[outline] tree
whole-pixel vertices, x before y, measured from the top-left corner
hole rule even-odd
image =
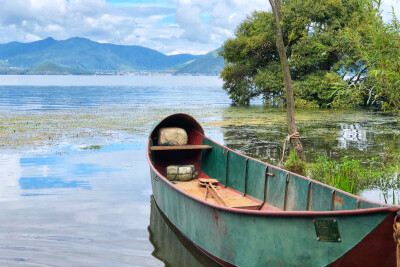
[[[369,43],[371,38],[367,31],[368,26],[374,23],[369,15],[375,7],[372,0],[286,0],[281,3],[281,19],[282,37],[286,50],[286,54],[292,79],[296,106],[305,105],[324,107],[352,106],[362,104],[365,97],[356,90],[341,90],[358,79],[357,84],[364,78],[365,70],[363,75],[359,76],[365,66],[361,61],[362,56],[354,44],[353,40],[348,37],[348,33],[357,33],[357,40],[361,43]],[[286,97],[276,41],[275,20],[272,12],[255,12],[239,25],[235,32],[235,36],[226,41],[220,53],[226,61],[226,65],[220,76],[225,80],[223,87],[229,94],[233,102],[237,104],[248,104],[253,97],[262,96],[266,102],[275,103],[284,103]]]
[[[236,30],[236,38],[228,39],[224,44],[223,48],[220,52],[227,62],[221,74],[224,81],[223,87],[228,93],[235,104],[249,104],[250,99],[259,95],[263,95],[265,100],[275,97],[280,97],[282,93],[283,82],[279,64],[277,57],[277,52],[275,42],[274,19],[270,13],[262,12],[254,12],[252,17],[248,18],[240,24]]]
[[[287,120],[289,136],[297,135],[297,129],[295,121],[294,110],[294,99],[292,87],[292,81],[289,66],[288,60],[286,55],[285,48],[283,40],[283,35],[281,25],[280,11],[281,9],[280,4],[280,0],[269,0],[274,18],[275,22],[276,32],[276,45],[278,52],[283,75],[284,85],[286,92],[287,114]],[[295,136],[297,137],[291,139],[292,145],[296,150],[297,154],[300,156],[301,160],[306,161],[305,155],[299,136]]]
[[[386,110],[395,111],[400,116],[400,65],[399,61],[400,57],[400,23],[393,10],[392,15],[392,20],[386,23],[383,22],[380,10],[381,1],[376,1],[376,8],[369,13],[369,19],[373,22],[365,27],[364,31],[370,38],[368,42],[363,42],[359,32],[347,32],[346,35],[353,44],[356,50],[360,55],[360,64],[362,64],[361,71],[356,72],[354,76],[357,78],[351,85],[357,91],[364,96],[366,106],[376,103]]]

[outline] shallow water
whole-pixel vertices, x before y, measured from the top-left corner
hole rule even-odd
[[[0,246],[0,265],[21,266],[94,266],[163,266],[158,260],[151,256],[154,247],[149,243],[147,229],[150,214],[149,205],[150,187],[147,169],[143,168],[147,163],[143,152],[144,146],[123,144],[108,147],[95,151],[83,151],[76,147],[69,147],[57,154],[44,154],[2,155],[0,161],[2,168],[2,184],[0,202],[1,217],[0,222],[0,234],[2,242]]]
[[[148,166],[145,157],[145,148],[148,131],[154,122],[172,113],[183,112],[193,115],[204,127],[206,135],[219,142],[248,155],[276,164],[281,156],[283,140],[286,134],[285,111],[281,109],[270,109],[257,105],[245,108],[231,107],[229,99],[221,88],[221,81],[214,77],[132,77],[20,76],[0,76],[0,159],[0,211],[2,215],[0,219],[0,266],[134,266],[184,266],[188,263],[197,265],[204,260],[191,250],[187,250],[173,234],[159,235],[167,229],[160,218],[150,206],[151,189]],[[309,162],[319,155],[325,155],[337,159],[345,155],[362,160],[382,156],[389,144],[399,147],[392,131],[399,131],[397,118],[378,112],[359,110],[338,111],[330,110],[297,111],[296,117]],[[382,196],[375,190],[364,194],[370,199],[382,201]],[[174,242],[175,246],[165,247],[168,242]]]

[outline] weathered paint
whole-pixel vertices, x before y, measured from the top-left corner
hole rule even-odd
[[[329,266],[361,266],[365,267],[372,266],[370,267],[383,266],[396,266],[396,243],[392,240],[393,230],[393,224],[395,213],[386,217],[386,219],[367,236],[362,240],[353,248],[351,250]]]
[[[227,186],[237,191],[244,193],[245,189],[246,164],[246,159],[248,158],[243,157],[237,153],[233,152],[231,152],[228,158],[229,162],[227,172],[228,170],[228,182]]]
[[[226,150],[220,146],[217,145],[213,142],[207,139],[203,139],[203,145],[211,145],[214,149],[203,151],[202,158],[202,170],[207,173],[208,176],[219,180],[220,183],[226,186],[226,175],[227,157]]]
[[[149,159],[154,197],[161,210],[178,229],[201,249],[224,262],[240,266],[291,265],[316,266],[352,262],[352,250],[357,251],[357,256],[364,265],[371,265],[383,261],[391,263],[395,247],[390,226],[382,229],[383,222],[391,221],[400,208],[364,200],[358,197],[323,184],[247,157],[220,145],[204,137],[201,143],[213,146],[213,150],[203,151],[201,155],[201,172],[211,177],[218,179],[220,183],[252,197],[281,209],[282,211],[263,210],[258,211],[218,206],[194,197],[177,188],[158,172]],[[313,219],[331,219],[336,220],[341,238],[340,242],[318,242]],[[371,246],[372,251],[363,243],[378,240],[380,245]],[[375,231],[382,232],[382,236],[376,236]],[[195,134],[197,142],[200,136]]]
[[[267,173],[271,173],[275,175],[273,176],[268,176],[267,187],[267,192],[266,201],[267,203],[276,207],[282,210],[284,209],[284,208],[286,185],[287,172],[284,171],[273,167],[268,167]]]
[[[305,180],[296,175],[292,174],[291,173],[288,186],[289,186],[287,199],[286,210],[290,210],[292,211],[299,210],[307,210],[308,196],[309,187],[310,181]]]
[[[216,267],[221,266],[211,259],[201,251],[185,236],[169,221],[156,204],[152,196],[150,201],[151,207],[149,232],[150,236],[149,240],[155,248],[152,255],[163,261],[166,266],[182,266],[199,267],[203,266],[212,267]]]
[[[316,183],[312,183],[311,188],[311,210],[316,211],[322,211],[331,210],[332,208],[332,195],[334,191],[332,189]]]
[[[286,265],[295,265],[300,263],[304,266],[324,266],[335,261],[349,251],[385,219],[388,215],[386,211],[361,215],[323,216],[317,216],[313,218],[333,218],[337,220],[340,233],[342,237],[342,242],[318,242],[312,217],[286,216],[260,216],[253,214],[246,214],[231,212],[207,205],[180,193],[152,171],[152,179],[153,193],[157,204],[170,221],[185,235],[197,245],[211,254],[237,266],[265,266],[267,262],[271,266],[279,266],[281,260]]]
[[[264,191],[267,167],[266,165],[252,159],[249,159],[248,164],[248,173],[247,190],[247,194],[260,201],[264,201],[264,197],[265,189]]]
[[[373,208],[382,207],[382,204],[373,203],[369,201],[361,200],[359,200],[359,204],[358,208],[361,209],[366,209]]]
[[[335,193],[334,206],[334,210],[350,210],[357,209],[358,207],[358,200],[355,198],[341,192],[336,191]]]

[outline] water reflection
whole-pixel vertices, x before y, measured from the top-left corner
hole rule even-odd
[[[9,199],[20,195],[21,191],[18,185],[18,179],[21,177],[22,169],[20,165],[20,155],[16,154],[0,154],[0,176],[1,180],[0,191],[0,201],[4,199]]]
[[[367,136],[367,130],[359,124],[355,124],[340,124],[341,131],[340,132],[340,136],[338,139],[338,147],[341,148],[346,149],[350,147],[351,145],[355,146],[360,150],[366,150],[368,147],[369,141],[368,143]]]
[[[300,111],[299,116],[298,129],[301,134],[302,142],[306,152],[308,162],[314,162],[318,156],[324,156],[329,157],[334,160],[338,160],[343,157],[346,156],[364,161],[373,157],[379,157],[385,150],[388,144],[398,148],[399,144],[393,143],[395,132],[389,130],[398,129],[393,118],[376,113],[372,115],[366,112],[360,112],[348,111],[348,113],[331,111],[331,116],[337,116],[332,118],[316,119],[321,111],[312,112]],[[265,112],[271,112],[265,120],[264,125],[260,124],[251,125],[231,125],[223,126],[221,130],[224,136],[224,143],[229,147],[256,158],[274,164],[278,163],[282,155],[283,143],[287,130],[285,120],[282,112],[276,111],[268,111],[268,108]],[[233,121],[232,113],[227,109],[223,120],[229,121]],[[388,131],[378,128],[377,126],[385,127]],[[260,117],[258,113],[254,118]]]
[[[221,266],[211,259],[199,250],[183,235],[174,226],[160,211],[155,202],[153,197],[151,197],[151,208],[149,232],[150,236],[150,241],[154,247],[152,255],[164,262],[165,266],[178,267],[184,267],[191,266],[189,267],[204,266]]]
[[[95,164],[80,163],[67,165],[67,157],[57,154],[51,154],[49,155],[34,155],[30,157],[24,157],[20,159],[20,164],[24,171],[18,181],[19,185],[22,190],[32,190],[45,189],[68,188],[80,188],[88,190],[92,190],[89,182],[84,180],[74,180],[78,177],[87,177],[96,173],[97,172],[112,172],[114,169],[107,168],[103,168]],[[47,195],[49,193],[32,193],[25,191],[24,196],[37,196],[43,194]]]
[[[23,189],[38,189],[61,188],[75,188],[80,187],[84,189],[90,190],[91,188],[87,181],[64,181],[66,180],[60,178],[46,177],[24,177],[19,179],[19,184],[22,190]]]
[[[58,149],[59,153],[34,154],[20,154],[0,155],[0,177],[2,182],[0,186],[0,237],[2,241],[0,245],[0,266],[163,266],[162,262],[152,256],[153,247],[148,240],[148,230],[150,212],[149,199],[151,191],[147,162],[144,151],[145,144],[119,144],[107,146],[97,150],[81,150],[77,145]]]

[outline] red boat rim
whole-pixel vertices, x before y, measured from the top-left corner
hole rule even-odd
[[[167,120],[171,120],[171,118],[183,118],[189,121],[192,127],[206,138],[225,149],[233,152],[250,159],[249,157],[231,149],[216,142],[204,136],[204,132],[200,124],[192,116],[182,113],[175,113],[177,114],[172,114],[163,119],[154,126],[151,131],[147,146],[147,159],[153,172],[167,184],[175,190],[188,197],[196,201],[220,210],[237,213],[246,214],[266,216],[304,216],[308,217],[319,216],[332,216],[341,215],[366,214],[384,212],[397,212],[400,210],[400,206],[384,204],[368,200],[368,202],[380,205],[385,205],[385,207],[363,209],[328,211],[276,211],[254,210],[248,210],[221,206],[213,204],[202,199],[197,198],[176,187],[163,175],[159,173],[155,167],[154,167],[150,158],[150,143],[152,134]],[[360,200],[366,200],[360,197],[338,189],[309,178],[303,176],[299,176],[304,179],[319,184],[336,191],[342,193]],[[299,175],[270,164],[251,158],[261,163],[279,170],[281,170],[291,174]]]

